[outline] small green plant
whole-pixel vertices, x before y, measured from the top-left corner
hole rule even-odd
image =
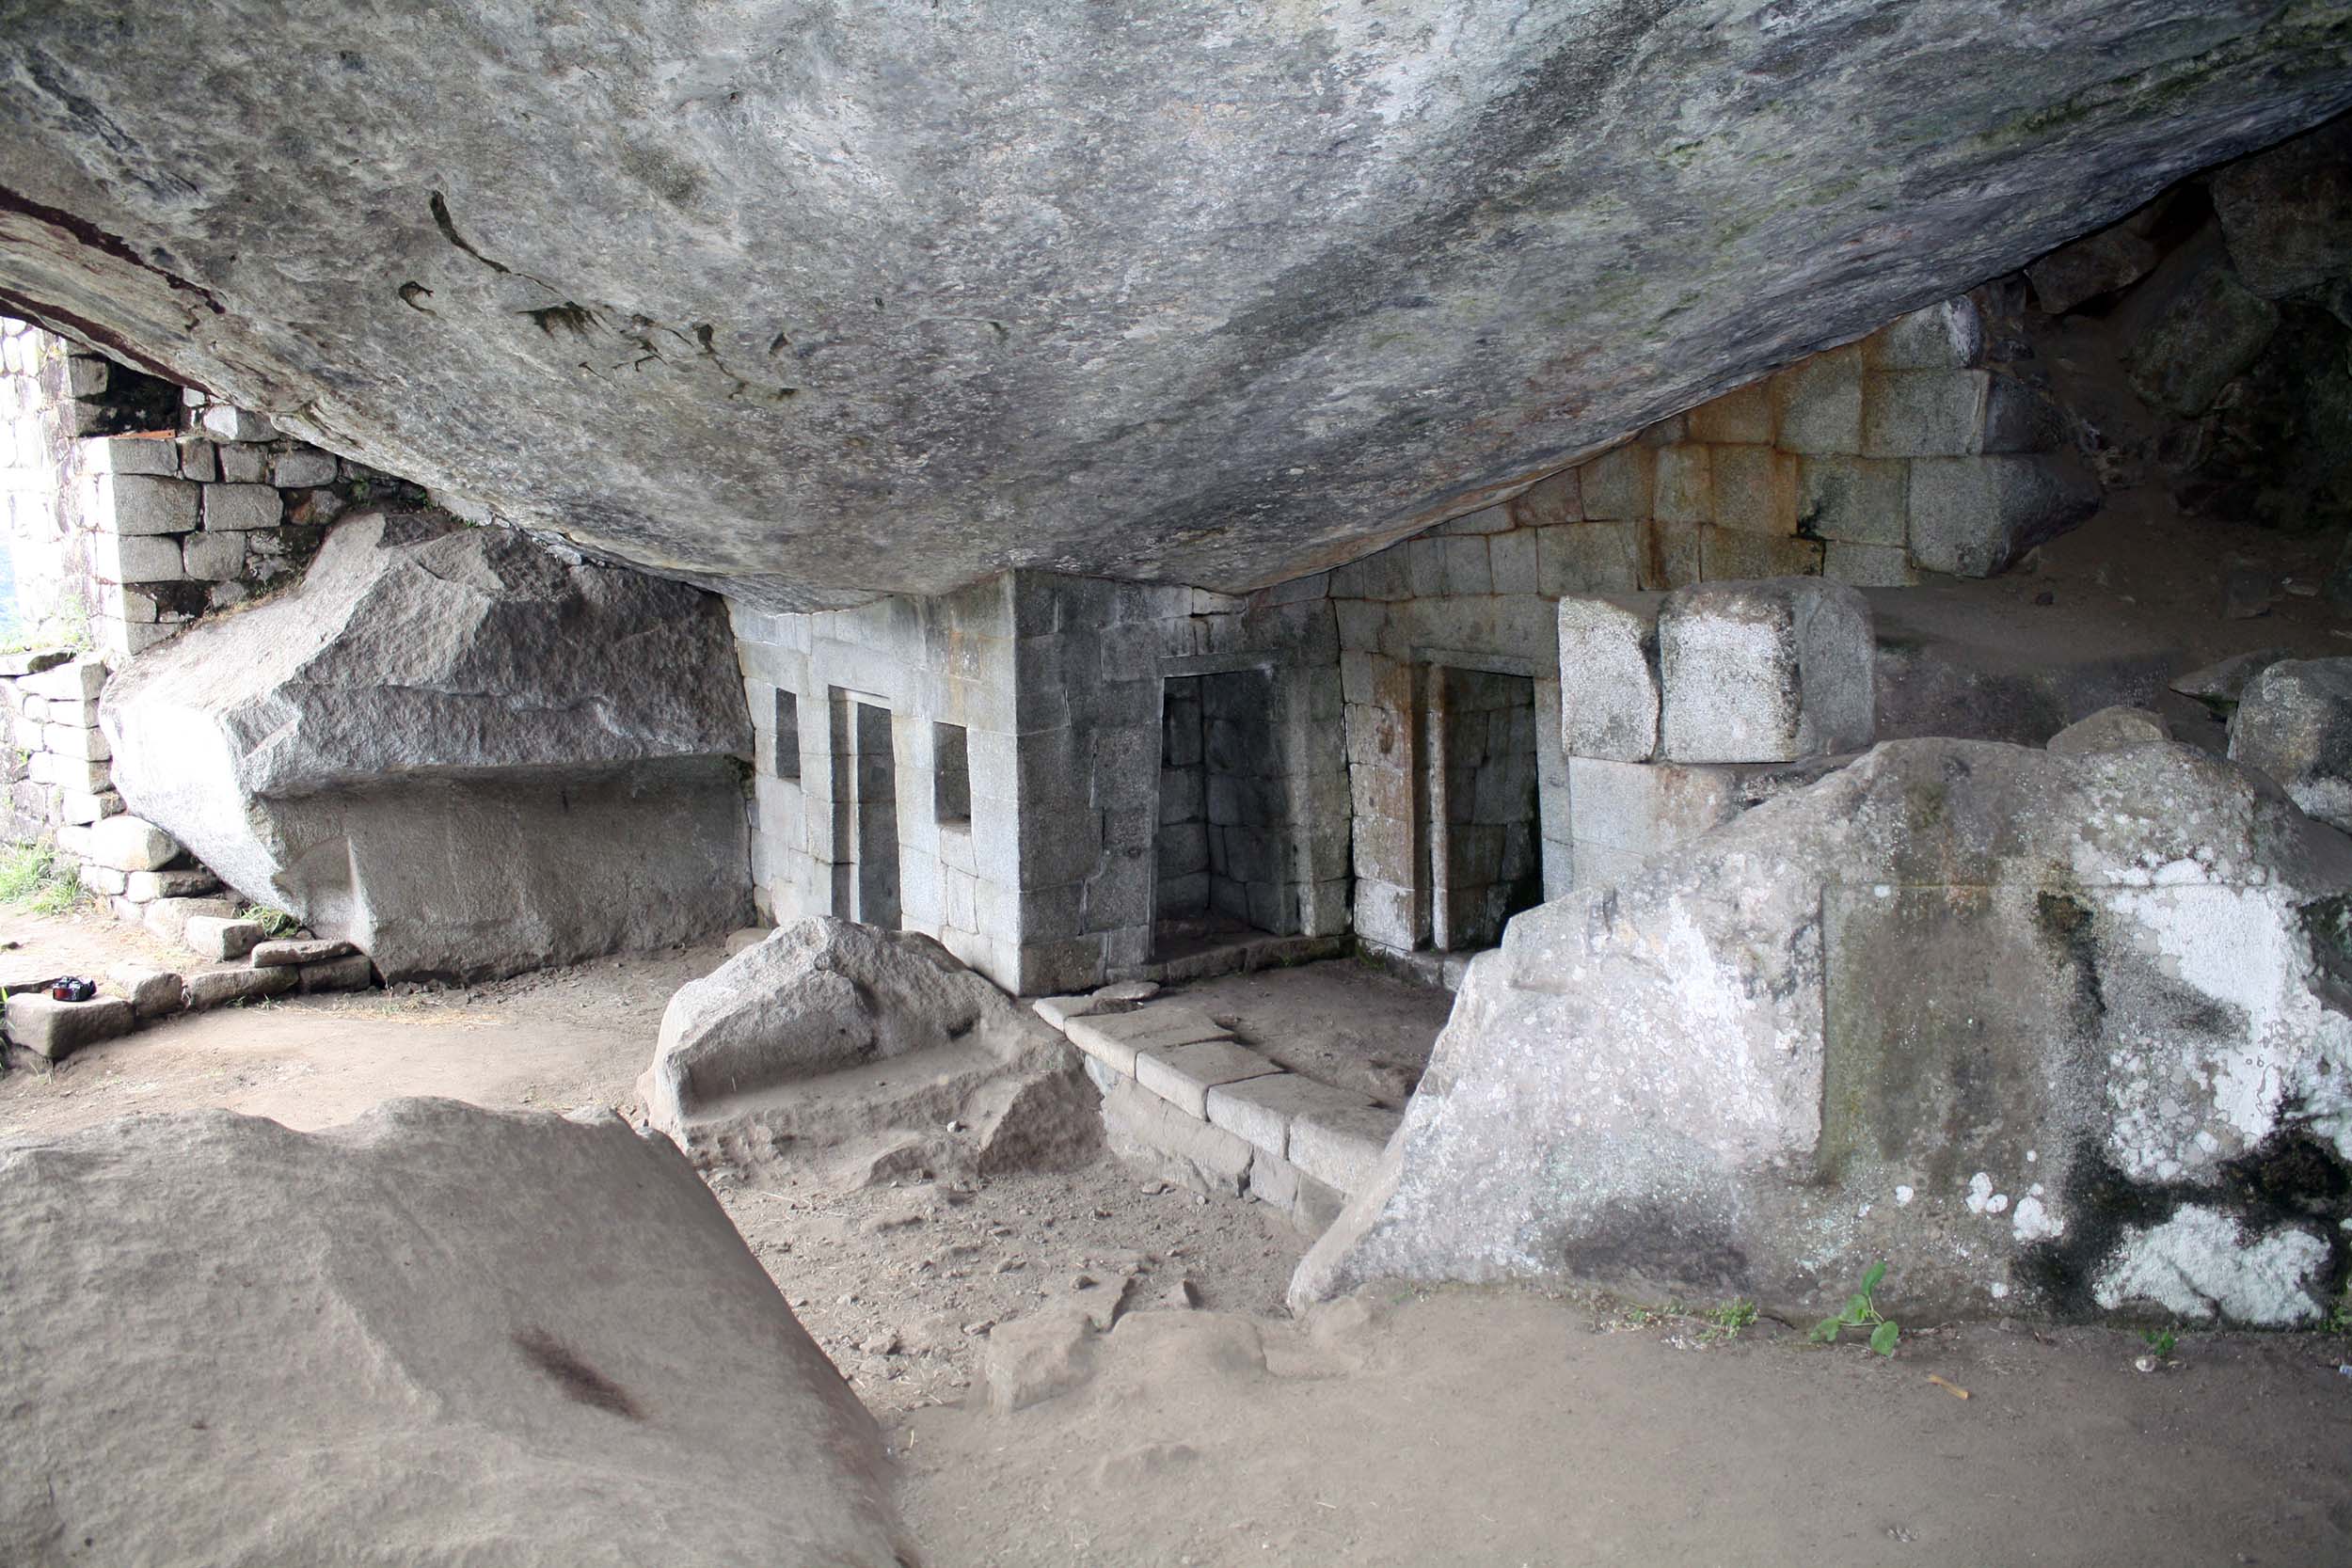
[[[2168,1360],[2171,1358],[2177,1345],[2176,1335],[2169,1329],[2141,1331],[2141,1336],[2158,1360]]]
[[[302,923],[298,917],[285,911],[269,906],[252,905],[244,911],[244,918],[253,922],[261,927],[266,938],[276,940],[287,937],[302,928]]]
[[[2329,1311],[2323,1325],[2326,1332],[2340,1335],[2352,1335],[2352,1281],[2348,1281]]]
[[[1741,1299],[1721,1304],[1703,1314],[1711,1323],[1734,1336],[1756,1323],[1758,1313],[1756,1303],[1752,1300]]]
[[[1875,1305],[1874,1292],[1887,1273],[1887,1263],[1883,1259],[1874,1263],[1862,1278],[1859,1290],[1849,1297],[1840,1314],[1821,1321],[1811,1332],[1808,1338],[1817,1343],[1835,1343],[1846,1328],[1867,1328],[1869,1348],[1881,1356],[1893,1356],[1899,1338],[1899,1323],[1884,1317]]]
[[[0,850],[0,901],[41,914],[59,915],[72,911],[86,896],[77,866],[62,861],[51,847],[32,843],[17,843]]]

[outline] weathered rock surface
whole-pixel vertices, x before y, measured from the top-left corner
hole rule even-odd
[[[2352,657],[2272,662],[2251,680],[2229,723],[2229,757],[2269,775],[2308,814],[2352,832]]]
[[[879,1433],[683,1159],[620,1124],[492,1113],[445,1101],[398,1101],[317,1135],[218,1112],[134,1118],[60,1138],[0,1143],[1,1361],[10,1387],[0,1419],[0,1559],[14,1563],[115,1561],[594,1564],[819,1562],[883,1568],[915,1560],[892,1517]]]
[[[2050,737],[2045,748],[2054,752],[2078,754],[2166,741],[2172,738],[2170,727],[2162,715],[2142,707],[2112,705],[2073,723]]]
[[[639,1085],[650,1121],[700,1161],[753,1165],[778,1159],[854,1163],[884,1156],[892,1168],[969,1172],[1066,1164],[1091,1152],[1099,1135],[1093,1095],[1068,1043],[929,937],[813,916],[784,927],[676,993],[665,1013],[654,1060]]]
[[[1014,562],[1233,588],[1296,575],[1504,492],[1677,409],[1998,274],[2122,215],[2180,176],[2311,125],[2352,102],[2342,7],[2318,0],[2252,8],[2157,0],[1692,6],[1258,8],[1178,0],[1133,13],[1055,0],[960,10],[916,0],[815,11],[584,0],[548,20],[510,8],[300,12],[257,0],[144,1],[102,19],[81,7],[18,8],[0,45],[0,301],[268,414],[286,430],[531,525],[785,608],[859,589],[938,592]]]
[[[243,614],[208,619],[141,657],[109,687],[103,711],[119,790],[252,901],[294,911],[323,938],[353,942],[388,978],[488,975],[700,937],[739,924],[749,911],[739,755],[752,744],[727,621],[715,598],[631,571],[570,564],[511,531],[464,529],[441,518],[365,514],[339,524],[298,587]]]
[[[2352,841],[2303,816],[2260,775],[2182,745],[2155,744],[2073,756],[1989,742],[1890,742],[1807,790],[1766,803],[1609,889],[1562,899],[1515,918],[1501,951],[1477,958],[1379,1178],[1302,1264],[1293,1295],[1306,1299],[1373,1277],[1477,1279],[1551,1275],[1703,1298],[1749,1294],[1789,1313],[1834,1307],[1875,1259],[1893,1265],[1880,1302],[1898,1316],[2006,1312],[2311,1323],[2344,1279],[2352,1198],[2352,1028],[2342,977],[2352,974]]]

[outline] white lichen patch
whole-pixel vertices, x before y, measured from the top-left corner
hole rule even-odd
[[[1980,1214],[1999,1214],[2009,1208],[2010,1200],[2007,1195],[1996,1192],[1989,1173],[1978,1172],[1971,1179],[1965,1201],[1971,1212]]]
[[[2285,1227],[2250,1239],[2237,1221],[2218,1210],[2185,1206],[2161,1226],[2134,1232],[2094,1283],[2093,1298],[2110,1310],[2130,1302],[2151,1302],[2181,1317],[2209,1320],[2218,1315],[2237,1323],[2286,1327],[2310,1321],[2319,1314],[2308,1283],[2328,1259],[2328,1244],[2300,1227]]]
[[[1895,1189],[1895,1201],[1899,1207],[1907,1207],[1913,1200],[1915,1192],[1911,1185],[1899,1184]]]
[[[2050,1212],[2039,1195],[2041,1190],[2038,1184],[2033,1193],[2018,1200],[2011,1221],[2014,1237],[2020,1244],[2057,1237],[2064,1234],[2064,1222]]]

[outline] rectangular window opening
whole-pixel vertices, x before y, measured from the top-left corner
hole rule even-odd
[[[968,734],[965,726],[935,721],[933,731],[935,817],[942,824],[968,824],[971,816],[971,797],[968,752]]]

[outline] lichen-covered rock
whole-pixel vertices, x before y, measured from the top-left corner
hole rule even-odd
[[[806,8],[579,0],[545,14],[513,7],[290,8],[279,0],[133,0],[114,8],[17,6],[0,35],[0,294],[132,362],[164,367],[315,442],[502,515],[781,608],[836,600],[851,589],[939,593],[1016,562],[1235,589],[1320,570],[1346,550],[1489,502],[1672,411],[2002,273],[2124,214],[2174,180],[2336,114],[2352,75],[2336,7],[2113,0],[1673,4],[1275,6],[1164,0],[1134,14],[1065,0],[942,8],[930,0]]]
[[[739,757],[752,743],[726,615],[711,595],[627,570],[566,562],[512,531],[462,528],[446,518],[365,514],[340,523],[300,585],[242,614],[206,619],[135,660],[108,687],[103,710],[117,787],[140,815],[164,828],[249,899],[294,911],[324,938],[352,941],[388,978],[494,975],[626,948],[688,940],[739,925],[749,906]]]
[[[750,1165],[888,1147],[896,1158],[939,1173],[1063,1164],[1095,1146],[1097,1117],[1074,1052],[1062,1037],[928,936],[812,916],[782,927],[676,992],[665,1012],[653,1063],[640,1084],[649,1120],[701,1161]]]
[[[2352,832],[2352,657],[2272,662],[2251,680],[2229,723],[2230,758],[2268,774],[2306,813]]]
[[[1565,897],[1514,919],[1501,951],[1475,959],[1384,1170],[1303,1264],[1293,1292],[1302,1300],[1376,1276],[1450,1279],[1557,1276],[1685,1296],[1751,1295],[1791,1314],[1836,1306],[1876,1259],[1892,1266],[1881,1300],[1894,1314],[2113,1314],[2281,1325],[2312,1322],[2343,1281],[2352,1197],[2352,1032],[2341,977],[2352,972],[2352,842],[2306,817],[2260,775],[2179,744],[2072,755],[1980,741],[1891,741],[1812,787],[1767,803],[1605,890]]]
[[[437,1564],[816,1563],[887,1568],[916,1560],[893,1514],[880,1434],[685,1160],[611,1117],[591,1124],[411,1099],[316,1134],[216,1111],[133,1118],[66,1136],[0,1142],[0,1359],[9,1389],[0,1407],[0,1560],[30,1565],[88,1555],[109,1562]]]

